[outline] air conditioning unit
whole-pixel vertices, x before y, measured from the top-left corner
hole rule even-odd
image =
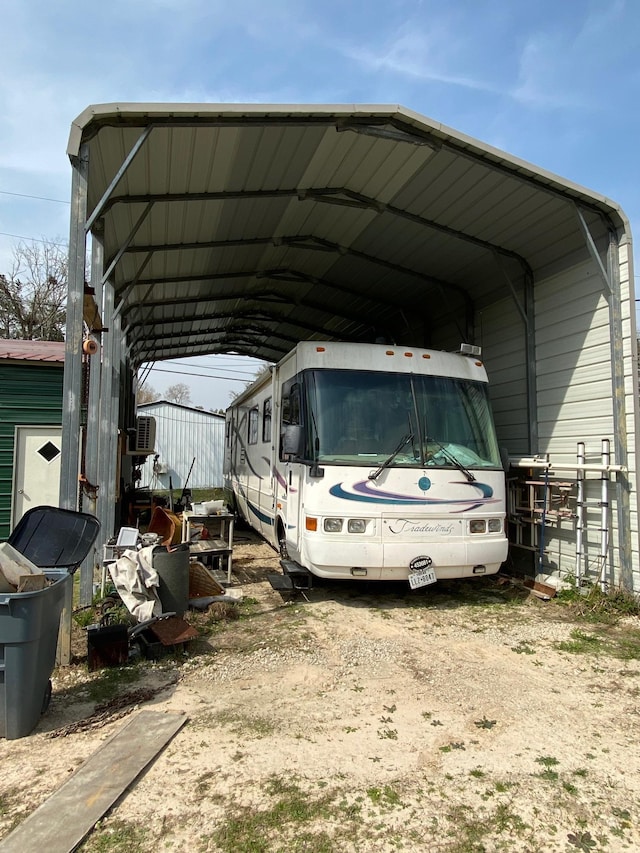
[[[155,449],[156,421],[154,417],[148,416],[139,416],[136,420],[135,429],[128,430],[127,451],[127,455],[150,455],[154,453]]]

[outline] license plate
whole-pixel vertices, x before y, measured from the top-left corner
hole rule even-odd
[[[410,573],[408,577],[410,588],[414,589],[437,582],[437,578],[434,570],[430,568],[416,571]]]

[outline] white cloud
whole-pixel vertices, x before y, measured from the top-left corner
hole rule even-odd
[[[577,111],[606,109],[609,103],[604,83],[625,53],[626,29],[637,29],[637,13],[623,0],[614,0],[608,4],[599,4],[590,8],[582,20],[578,14],[571,20],[571,26],[557,27],[551,18],[546,27],[533,32],[527,39],[520,58],[518,81],[512,92],[514,99],[532,107],[549,107]]]
[[[443,15],[431,19],[428,26],[414,20],[407,21],[395,32],[394,36],[378,48],[371,45],[365,47],[343,44],[340,48],[344,55],[360,64],[370,71],[381,72],[390,72],[423,81],[440,83],[471,90],[499,93],[495,85],[488,80],[485,73],[476,73],[469,58],[468,44],[472,34],[461,35],[454,20]]]

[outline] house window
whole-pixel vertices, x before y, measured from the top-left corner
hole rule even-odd
[[[268,398],[264,401],[263,410],[263,417],[262,440],[264,442],[271,442],[272,410],[272,398]]]
[[[258,440],[258,420],[259,414],[257,408],[254,408],[249,411],[248,428],[248,444],[257,444]]]

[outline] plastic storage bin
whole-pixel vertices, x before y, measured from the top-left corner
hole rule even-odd
[[[88,514],[46,506],[27,511],[8,539],[9,544],[37,566],[44,569],[50,584],[40,591],[0,594],[0,736],[13,740],[28,735],[37,724],[41,714],[48,707],[51,691],[50,676],[54,668],[60,619],[66,597],[73,582],[72,574],[88,553],[98,534],[100,526],[96,518]]]

